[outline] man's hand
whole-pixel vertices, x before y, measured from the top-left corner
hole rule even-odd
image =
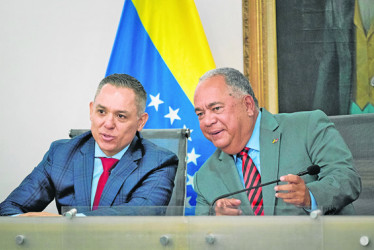
[[[46,212],[29,212],[27,213],[26,213],[18,215],[20,217],[57,217],[62,215]]]
[[[238,207],[240,206],[241,202],[240,200],[231,198],[232,199],[222,198],[224,199],[220,199],[216,202],[215,211],[216,215],[241,215],[242,213],[242,212]]]
[[[284,202],[292,204],[299,207],[308,208],[311,206],[311,200],[308,188],[306,186],[304,180],[299,176],[290,174],[285,176],[280,177],[281,182],[288,182],[287,184],[275,186],[274,190],[276,191],[276,197],[279,198],[283,199]]]

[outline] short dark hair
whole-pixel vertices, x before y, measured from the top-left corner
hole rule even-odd
[[[232,94],[240,95],[244,95],[249,94],[253,99],[257,108],[258,108],[258,102],[250,83],[248,79],[239,71],[235,69],[231,68],[219,68],[208,71],[199,79],[199,83],[209,78],[220,75],[224,77],[226,84],[231,88],[234,93]]]
[[[138,114],[139,116],[143,113],[145,112],[147,98],[147,94],[144,88],[140,82],[135,78],[129,75],[125,74],[113,74],[106,77],[102,80],[98,86],[95,96],[95,99],[100,92],[103,86],[107,84],[113,85],[113,86],[117,87],[128,88],[133,90],[135,94],[136,98],[136,105],[138,110]]]

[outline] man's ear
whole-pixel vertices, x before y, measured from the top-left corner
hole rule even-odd
[[[89,103],[90,115],[90,119],[92,122],[92,116],[94,111],[93,110],[93,102],[91,102]]]
[[[138,121],[138,129],[136,130],[141,131],[145,125],[147,121],[149,116],[148,115],[147,113],[143,113],[140,117]]]
[[[243,99],[244,104],[246,109],[246,111],[249,116],[253,116],[255,112],[256,107],[255,104],[255,103],[252,96],[250,95],[245,95]]]

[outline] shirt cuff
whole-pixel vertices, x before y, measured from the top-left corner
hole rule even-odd
[[[311,204],[309,209],[305,209],[307,208],[304,209],[308,212],[311,212],[317,209],[318,207],[317,203],[312,193],[311,192],[310,190],[309,192],[311,200]]]

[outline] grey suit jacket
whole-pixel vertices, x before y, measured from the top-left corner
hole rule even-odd
[[[282,114],[272,115],[263,108],[260,129],[260,147],[261,183],[277,180],[281,176],[289,174],[296,174],[315,164],[322,167],[320,174],[313,176],[308,175],[302,177],[315,198],[318,206],[326,214],[354,214],[353,201],[358,198],[361,191],[361,179],[352,164],[352,156],[347,146],[337,130],[322,111],[301,112],[288,114]],[[195,175],[194,180],[194,188],[197,193],[196,215],[208,214],[209,207],[214,199],[221,195],[237,191],[244,188],[237,171],[233,157],[217,149],[215,153],[208,159]],[[263,187],[264,215],[303,215],[308,214],[306,210],[284,202],[276,198],[274,188],[275,184]],[[240,199],[242,203],[241,208],[244,214],[253,215],[248,199],[244,192],[231,197]]]

